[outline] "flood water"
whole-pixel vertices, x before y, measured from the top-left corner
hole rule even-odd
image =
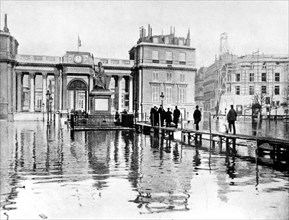
[[[64,124],[58,124],[47,127],[45,123],[39,122],[18,122],[13,123],[1,122],[1,214],[0,219],[157,219],[288,219],[289,189],[288,172],[275,170],[267,166],[260,165],[254,161],[241,159],[215,149],[211,152],[207,150],[206,146],[190,146],[148,135],[139,134],[129,130],[76,132],[72,135]]]

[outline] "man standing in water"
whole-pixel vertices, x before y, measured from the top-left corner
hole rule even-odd
[[[193,115],[194,119],[194,124],[196,124],[196,130],[199,130],[199,123],[201,120],[201,113],[199,109],[198,108],[198,104],[196,107],[196,110],[195,110]]]
[[[233,105],[231,105],[231,108],[228,113],[227,116],[227,117],[229,128],[230,133],[232,129],[232,125],[233,127],[233,134],[236,134],[235,122],[237,117],[237,114],[233,107]]]

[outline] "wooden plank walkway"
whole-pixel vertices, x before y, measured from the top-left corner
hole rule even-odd
[[[283,139],[260,136],[255,136],[239,134],[232,134],[217,132],[211,132],[206,130],[198,131],[191,129],[182,129],[169,127],[165,127],[151,126],[150,124],[142,123],[136,123],[135,128],[137,132],[142,132],[145,134],[149,134],[150,132],[159,133],[165,136],[167,134],[170,138],[174,138],[174,132],[179,131],[181,132],[181,142],[191,144],[192,140],[196,144],[202,144],[203,136],[209,136],[209,140],[211,140],[214,147],[217,143],[221,150],[224,142],[226,147],[227,148],[231,148],[235,153],[236,151],[237,140],[241,140],[252,141],[256,144],[256,150],[257,154],[261,156],[269,152],[271,160],[272,158],[274,162],[286,161],[287,164],[289,164],[289,140]]]

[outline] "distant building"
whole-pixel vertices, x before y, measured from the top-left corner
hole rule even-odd
[[[200,110],[202,111],[204,107],[204,75],[205,73],[207,68],[205,67],[201,67],[198,71],[195,77],[195,105],[198,105]]]
[[[289,58],[288,56],[270,55],[250,55],[239,57],[229,54],[224,54],[209,67],[206,69],[204,79],[204,107],[205,111],[209,111],[214,114],[224,114],[229,108],[233,104],[239,114],[251,114],[251,107],[255,99],[257,98],[262,106],[262,111],[263,115],[285,114],[288,108],[287,108],[289,97],[288,74],[289,76],[288,68]]]
[[[186,38],[180,37],[176,37],[174,31],[171,29],[170,35],[152,35],[152,29],[149,24],[148,29],[148,35],[143,27],[140,30],[140,37],[135,46],[129,51],[130,59],[134,61],[134,65],[132,69],[132,74],[134,82],[134,108],[140,115],[149,114],[151,107],[155,105],[158,106],[163,103],[165,109],[169,108],[173,109],[177,105],[181,111],[184,119],[192,118],[194,103],[194,96],[195,90],[194,86],[195,82],[196,66],[196,58],[195,48],[190,47],[190,32],[189,30]]]

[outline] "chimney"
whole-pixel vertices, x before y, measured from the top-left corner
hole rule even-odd
[[[143,38],[143,27],[140,27],[140,38]]]
[[[149,23],[148,26],[148,37],[151,37],[152,35],[152,29]]]
[[[5,19],[4,30],[3,28],[4,32],[10,33],[9,32],[9,30],[7,24],[7,14],[5,14]]]
[[[188,31],[186,41],[186,45],[189,46],[190,46],[190,29],[188,29]]]

